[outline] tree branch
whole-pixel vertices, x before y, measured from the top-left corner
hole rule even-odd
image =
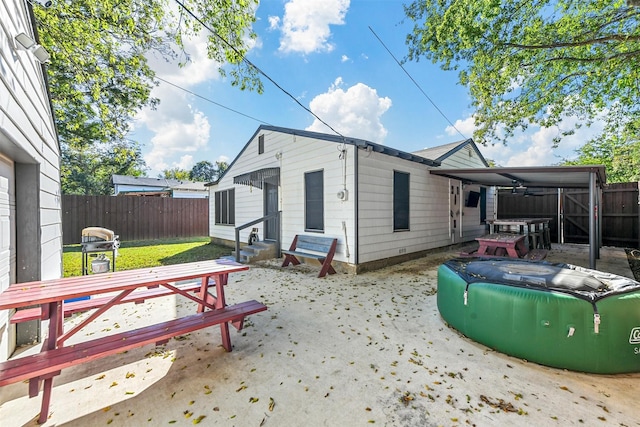
[[[600,44],[611,41],[623,42],[640,41],[640,36],[632,35],[611,35],[609,36],[575,42],[560,42],[548,44],[532,45],[513,43],[503,43],[502,46],[527,50],[531,50],[552,49],[566,47],[579,47],[597,44]]]

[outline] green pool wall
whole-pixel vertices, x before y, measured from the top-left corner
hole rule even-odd
[[[443,320],[469,338],[506,354],[544,365],[578,371],[605,374],[632,372],[640,372],[640,343],[631,343],[633,328],[640,329],[640,291],[607,297],[596,303],[601,322],[597,334],[594,328],[594,310],[590,302],[565,293],[480,282],[472,283],[468,288],[467,305],[464,304],[464,293],[467,282],[445,265],[440,265],[438,272],[437,305]]]

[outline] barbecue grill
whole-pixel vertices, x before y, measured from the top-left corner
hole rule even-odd
[[[119,236],[115,234],[112,230],[100,227],[87,227],[82,230],[82,239],[81,243],[82,251],[82,275],[89,274],[88,265],[89,256],[99,257],[92,262],[92,273],[105,272],[109,270],[109,266],[110,260],[105,257],[104,253],[111,252],[111,268],[115,273],[116,264],[117,250],[119,246]]]

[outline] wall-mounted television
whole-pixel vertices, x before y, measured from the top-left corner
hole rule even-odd
[[[470,191],[468,194],[465,205],[467,207],[477,207],[480,199],[480,193],[475,191]]]

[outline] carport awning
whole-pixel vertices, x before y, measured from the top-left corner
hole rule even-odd
[[[601,165],[588,165],[584,166],[559,166],[537,167],[508,167],[486,168],[452,169],[445,169],[435,168],[430,170],[431,174],[457,179],[466,183],[490,186],[500,186],[504,187],[523,186],[545,188],[589,188],[591,177],[591,173],[595,173],[597,185],[601,187],[606,183],[605,167]]]
[[[590,268],[595,269],[600,246],[600,235],[601,219],[598,215],[598,206],[601,200],[598,190],[602,188],[606,182],[605,166],[601,165],[585,165],[583,166],[517,167],[480,168],[462,169],[445,169],[435,168],[430,170],[431,174],[458,180],[464,183],[488,186],[507,187],[521,186],[543,188],[589,188],[589,234],[590,256]]]
[[[234,177],[234,184],[246,185],[262,189],[264,182],[275,185],[279,185],[280,169],[278,166],[273,168],[266,168],[242,174]]]

